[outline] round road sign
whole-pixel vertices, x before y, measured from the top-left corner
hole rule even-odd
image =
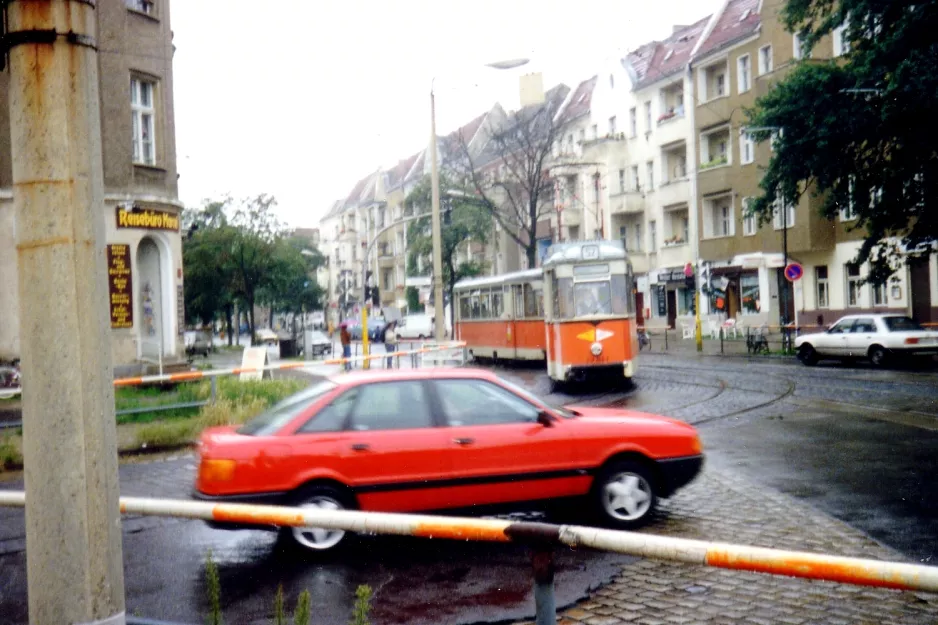
[[[800,280],[804,272],[802,265],[796,262],[791,262],[784,268],[784,275],[788,281],[793,282]]]

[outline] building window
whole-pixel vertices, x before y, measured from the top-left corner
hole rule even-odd
[[[653,220],[649,222],[649,243],[651,252],[655,252],[657,249],[657,226],[656,221]]]
[[[843,24],[832,30],[833,49],[833,53],[835,57],[849,53],[850,49],[850,44],[846,37],[846,25]]]
[[[149,15],[155,15],[155,0],[124,0],[127,8]]]
[[[805,57],[807,53],[803,40],[803,35],[799,32],[792,35],[793,39],[793,59],[801,59]]]
[[[622,225],[619,229],[619,238],[625,242],[627,242],[628,234],[628,229],[627,225]]]
[[[611,135],[615,135],[616,131],[616,116],[613,116],[609,118],[609,134]]]
[[[634,239],[634,251],[642,251],[642,228],[640,223],[636,223],[633,227]]]
[[[742,165],[751,164],[754,160],[754,142],[750,133],[742,131],[740,135],[740,160]]]
[[[725,80],[725,74],[717,74],[716,78],[715,97],[720,97],[726,95]]]
[[[647,173],[647,187],[649,190],[654,189],[654,165],[653,161],[649,161],[646,163]]]
[[[759,75],[767,74],[773,70],[773,64],[772,45],[767,45],[759,48],[758,67]]]
[[[695,296],[695,289],[679,288],[677,297],[678,301],[678,315],[690,315],[695,314],[694,304]]]
[[[652,105],[651,101],[646,101],[644,105],[645,116],[646,124],[646,132],[651,132],[652,128]]]
[[[619,169],[619,187],[620,193],[624,193],[627,189],[626,184],[626,169]]]
[[[828,266],[817,266],[815,269],[815,275],[817,306],[819,308],[829,308],[830,304],[829,299]]]
[[[744,274],[740,276],[740,287],[741,309],[743,315],[751,315],[758,314],[761,309],[761,301],[758,274]]]
[[[858,307],[860,303],[861,286],[860,269],[858,265],[854,264],[848,264],[845,266],[846,280],[846,299],[848,307]]]
[[[742,204],[743,214],[743,236],[751,236],[755,235],[757,229],[756,224],[757,220],[755,215],[752,213],[750,205],[752,198],[746,197],[748,198],[743,198]]]
[[[578,131],[579,144],[583,144],[586,140],[586,130],[582,128]],[[595,137],[595,132],[594,130],[593,137],[594,139]]]
[[[133,162],[148,165],[155,165],[155,111],[154,98],[156,86],[154,82],[136,78],[131,78],[131,96],[133,143]]]
[[[735,225],[732,204],[732,200],[730,196],[724,196],[722,197],[705,201],[705,212],[706,218],[704,224],[704,236],[712,238],[731,236],[735,234]]]
[[[630,136],[634,138],[637,136],[637,112],[635,107],[631,107],[629,111],[630,121]]]
[[[737,85],[739,94],[749,91],[751,87],[751,69],[750,56],[747,54],[737,58]]]
[[[848,203],[846,207],[840,209],[839,216],[840,221],[844,222],[853,220],[857,218],[854,200],[854,182],[852,176],[848,181]]]
[[[632,178],[632,187],[634,191],[640,191],[639,169],[637,165],[633,165],[631,168]]]
[[[888,306],[888,284],[884,284],[878,285],[871,285],[873,305],[876,306]]]
[[[773,210],[773,226],[776,230],[790,228],[795,225],[795,206],[790,204],[786,206],[786,210],[780,210],[779,206],[782,200],[778,199]]]

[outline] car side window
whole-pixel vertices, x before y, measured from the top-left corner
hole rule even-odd
[[[351,415],[351,429],[359,431],[414,429],[432,427],[432,420],[423,382],[407,381],[370,384],[361,388],[361,396]]]
[[[850,332],[854,322],[851,318],[850,320],[843,320],[838,322],[833,326],[831,327],[830,332],[832,334],[844,334]]]
[[[518,396],[494,384],[480,380],[437,380],[435,385],[450,426],[496,425],[514,423],[533,423],[537,421],[540,409]]]
[[[342,431],[358,396],[359,388],[353,388],[343,394],[321,409],[297,430],[296,434],[302,434],[322,432],[335,432]]]
[[[875,321],[870,318],[860,318],[855,322],[852,333],[874,333],[877,331]]]

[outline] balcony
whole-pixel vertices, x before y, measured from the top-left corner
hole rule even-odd
[[[656,137],[659,146],[667,145],[679,141],[686,141],[689,129],[684,112],[683,106],[671,112],[663,114],[658,120],[657,124]]]
[[[690,183],[686,177],[662,183],[656,191],[656,198],[660,206],[666,207],[678,204],[688,204],[690,199]]]
[[[560,222],[564,227],[575,226],[573,227],[579,226],[582,222],[582,215],[583,209],[578,207],[569,207],[559,213]]]
[[[643,194],[638,191],[627,191],[623,193],[613,194],[610,198],[610,206],[611,214],[632,214],[643,213],[645,209],[645,199]]]

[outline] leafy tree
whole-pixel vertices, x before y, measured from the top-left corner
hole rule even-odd
[[[277,240],[274,248],[270,279],[260,292],[261,300],[271,308],[271,316],[276,312],[290,313],[295,316],[322,307],[324,291],[318,284],[313,276],[316,270],[323,264],[325,259],[319,251],[313,248],[310,242],[304,238],[290,237]]]
[[[804,192],[820,195],[822,215],[833,220],[841,209],[852,209],[857,218],[852,227],[863,231],[865,238],[855,262],[870,262],[869,282],[881,285],[897,268],[901,261],[898,240],[908,249],[927,255],[938,238],[938,158],[938,124],[934,124],[934,104],[938,97],[938,0],[921,1],[891,0],[787,0],[780,15],[787,30],[800,33],[806,51],[843,23],[849,50],[844,57],[827,61],[804,60],[748,113],[750,125],[763,129],[753,134],[761,142],[775,135],[773,155],[761,183],[764,194],[750,205],[762,223],[770,219],[777,200],[793,205]]]
[[[183,223],[187,225],[183,246],[184,286],[185,312],[188,323],[212,323],[219,314],[224,314],[229,343],[233,342],[232,331],[235,300],[233,264],[231,253],[237,233],[235,228],[229,225],[225,212],[230,200],[226,199],[222,201],[209,201],[200,209],[187,209],[183,214]]]
[[[525,251],[529,268],[536,265],[538,247],[536,237],[538,222],[549,217],[553,211],[553,183],[550,178],[549,171],[554,146],[561,138],[569,122],[561,113],[561,107],[569,89],[565,87],[549,91],[544,102],[525,107],[513,114],[502,124],[492,130],[488,144],[480,153],[474,154],[468,143],[471,137],[456,136],[456,155],[451,164],[456,179],[465,180],[480,204]]]
[[[459,190],[451,181],[451,176],[443,172],[440,177],[441,201],[445,210],[441,233],[443,283],[450,302],[453,303],[453,289],[456,282],[463,278],[479,275],[485,269],[479,262],[457,262],[456,257],[458,249],[471,241],[485,241],[492,229],[492,217],[483,203],[469,193]],[[416,267],[418,257],[425,266],[432,266],[432,218],[428,215],[411,222],[408,232],[409,267]],[[431,180],[427,176],[415,186],[405,201],[417,214],[428,213],[431,205]]]

